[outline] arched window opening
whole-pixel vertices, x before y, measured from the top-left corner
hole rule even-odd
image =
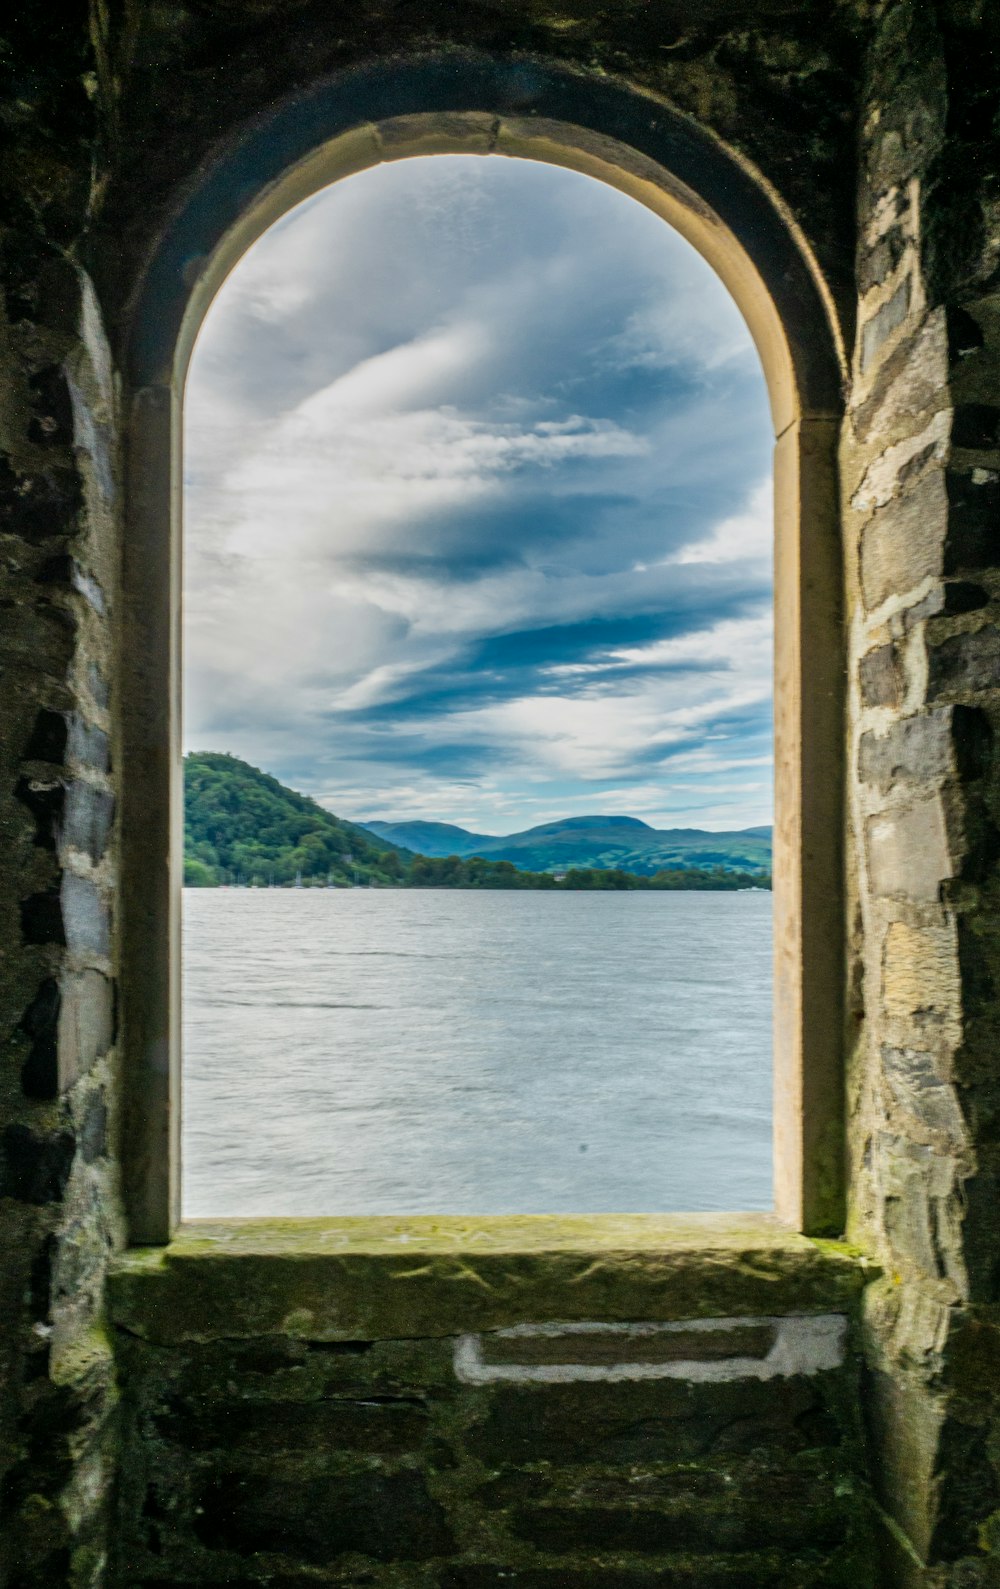
[[[181,1216],[181,883],[184,865],[181,712],[181,497],[183,398],[190,356],[206,313],[227,275],[266,229],[323,188],[376,167],[427,155],[494,154],[575,170],[633,198],[678,231],[715,270],[744,316],[765,373],[774,435],[774,960],[774,1213],[785,1226],[814,1235],[836,1235],[844,1226],[844,612],[837,462],[846,360],[836,309],[810,248],[759,172],[696,123],[653,96],[605,78],[583,78],[558,66],[489,59],[475,55],[382,63],[324,80],[284,101],[219,147],[177,198],[136,284],[125,329],[122,608],[122,742],[120,971],[122,1040],[126,1054],[123,1183],[131,1242],[167,1243]],[[595,1215],[595,1242],[612,1235]]]
[[[718,276],[659,215],[592,176],[536,161],[447,154],[383,164],[324,188],[288,212],[238,261],[204,318],[185,384],[184,680],[187,808],[185,912],[184,1207],[186,1214],[644,1212],[770,1207],[772,502],[769,397],[750,332]]]

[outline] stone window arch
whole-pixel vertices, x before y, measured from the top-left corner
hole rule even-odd
[[[132,1242],[167,1242],[179,1213],[180,1029],[179,918],[182,834],[179,631],[181,402],[187,365],[201,320],[226,274],[256,238],[293,205],[340,178],[388,160],[447,153],[513,156],[562,165],[605,181],[646,205],[682,234],[716,270],[744,315],[765,371],[775,435],[775,1035],[774,1046],[775,1212],[788,1226],[813,1234],[838,1234],[843,1224],[843,637],[837,467],[844,354],[830,295],[797,227],[757,173],[698,124],[645,93],[536,63],[497,61],[469,54],[363,69],[319,84],[234,136],[193,179],[152,250],[132,305],[125,371],[125,546],[123,562],[122,999],[125,1075],[124,1182]]]

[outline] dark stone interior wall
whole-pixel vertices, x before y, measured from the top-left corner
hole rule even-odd
[[[114,870],[113,695],[112,629],[116,586],[114,399],[110,355],[80,242],[94,213],[102,139],[95,60],[85,7],[64,9],[60,28],[29,15],[0,24],[0,124],[5,142],[0,165],[2,304],[0,313],[0,1160],[0,1581],[11,1586],[99,1582],[103,1573],[105,1511],[113,1460],[109,1437],[114,1394],[102,1313],[104,1270],[120,1230],[109,1142],[115,1116],[112,983]]]
[[[754,163],[788,207],[819,260],[849,329],[854,315],[853,233],[855,120],[868,2],[859,0],[674,0],[652,7],[643,0],[547,4],[540,0],[485,0],[457,7],[446,0],[371,0],[361,7],[341,0],[222,0],[209,6],[190,0],[160,6],[134,0],[108,54],[120,108],[121,140],[101,216],[108,244],[95,250],[109,302],[125,300],[163,211],[218,145],[283,98],[307,89],[325,76],[374,61],[462,49],[562,63],[600,76],[608,74],[664,96]]]
[[[223,137],[284,95],[352,62],[455,45],[552,57],[660,92],[752,161],[780,196],[824,270],[855,352],[844,473],[852,647],[851,776],[855,902],[852,1111],[854,1232],[886,1265],[868,1305],[868,1411],[875,1478],[887,1520],[887,1581],[971,1589],[1000,1575],[1000,1235],[997,1228],[1000,797],[993,753],[1000,679],[998,166],[996,10],[971,0],[869,3],[701,0],[623,3],[315,4],[315,0],[81,4],[0,22],[4,304],[0,328],[0,834],[4,853],[0,889],[0,1481],[6,1521],[0,1579],[6,1589],[101,1582],[112,1390],[101,1323],[101,1276],[119,1230],[114,1177],[113,847],[116,450],[111,345],[118,348],[136,272],[174,195]]]

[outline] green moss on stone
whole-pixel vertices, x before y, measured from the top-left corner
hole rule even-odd
[[[789,1231],[770,1216],[508,1216],[480,1220],[446,1217],[205,1222],[185,1227],[166,1248],[134,1250],[120,1261],[110,1281],[112,1320],[147,1339],[160,1341],[277,1335],[316,1340],[379,1340],[489,1330],[524,1321],[544,1322],[658,1320],[853,1309],[865,1279],[857,1252],[838,1243],[815,1242]]]

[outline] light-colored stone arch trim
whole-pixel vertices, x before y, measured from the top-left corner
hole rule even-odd
[[[131,341],[124,570],[125,726],[123,1009],[127,1063],[125,1182],[134,1242],[167,1241],[179,1215],[180,1115],[180,1012],[179,939],[182,809],[180,758],[180,448],[183,387],[190,353],[207,308],[232,266],[275,219],[329,183],[391,159],[455,152],[536,159],[582,171],[634,197],[682,233],[716,270],[744,314],[765,369],[775,430],[776,561],[775,1068],[775,1208],[789,1226],[815,1233],[837,1233],[842,1224],[843,1166],[842,676],[841,587],[836,466],[840,358],[828,304],[791,234],[781,255],[782,218],[761,185],[755,230],[752,176],[728,156],[713,138],[644,94],[627,96],[636,130],[676,118],[688,176],[705,164],[705,185],[734,203],[740,231],[696,188],[643,149],[601,130],[603,89],[594,84],[591,102],[574,78],[573,103],[588,108],[589,127],[543,115],[446,108],[364,120],[316,143],[277,173],[263,165],[256,190],[250,182],[245,141],[196,185],[154,255],[138,296]],[[239,184],[217,211],[205,201],[228,172]],[[615,129],[622,129],[620,86]]]

